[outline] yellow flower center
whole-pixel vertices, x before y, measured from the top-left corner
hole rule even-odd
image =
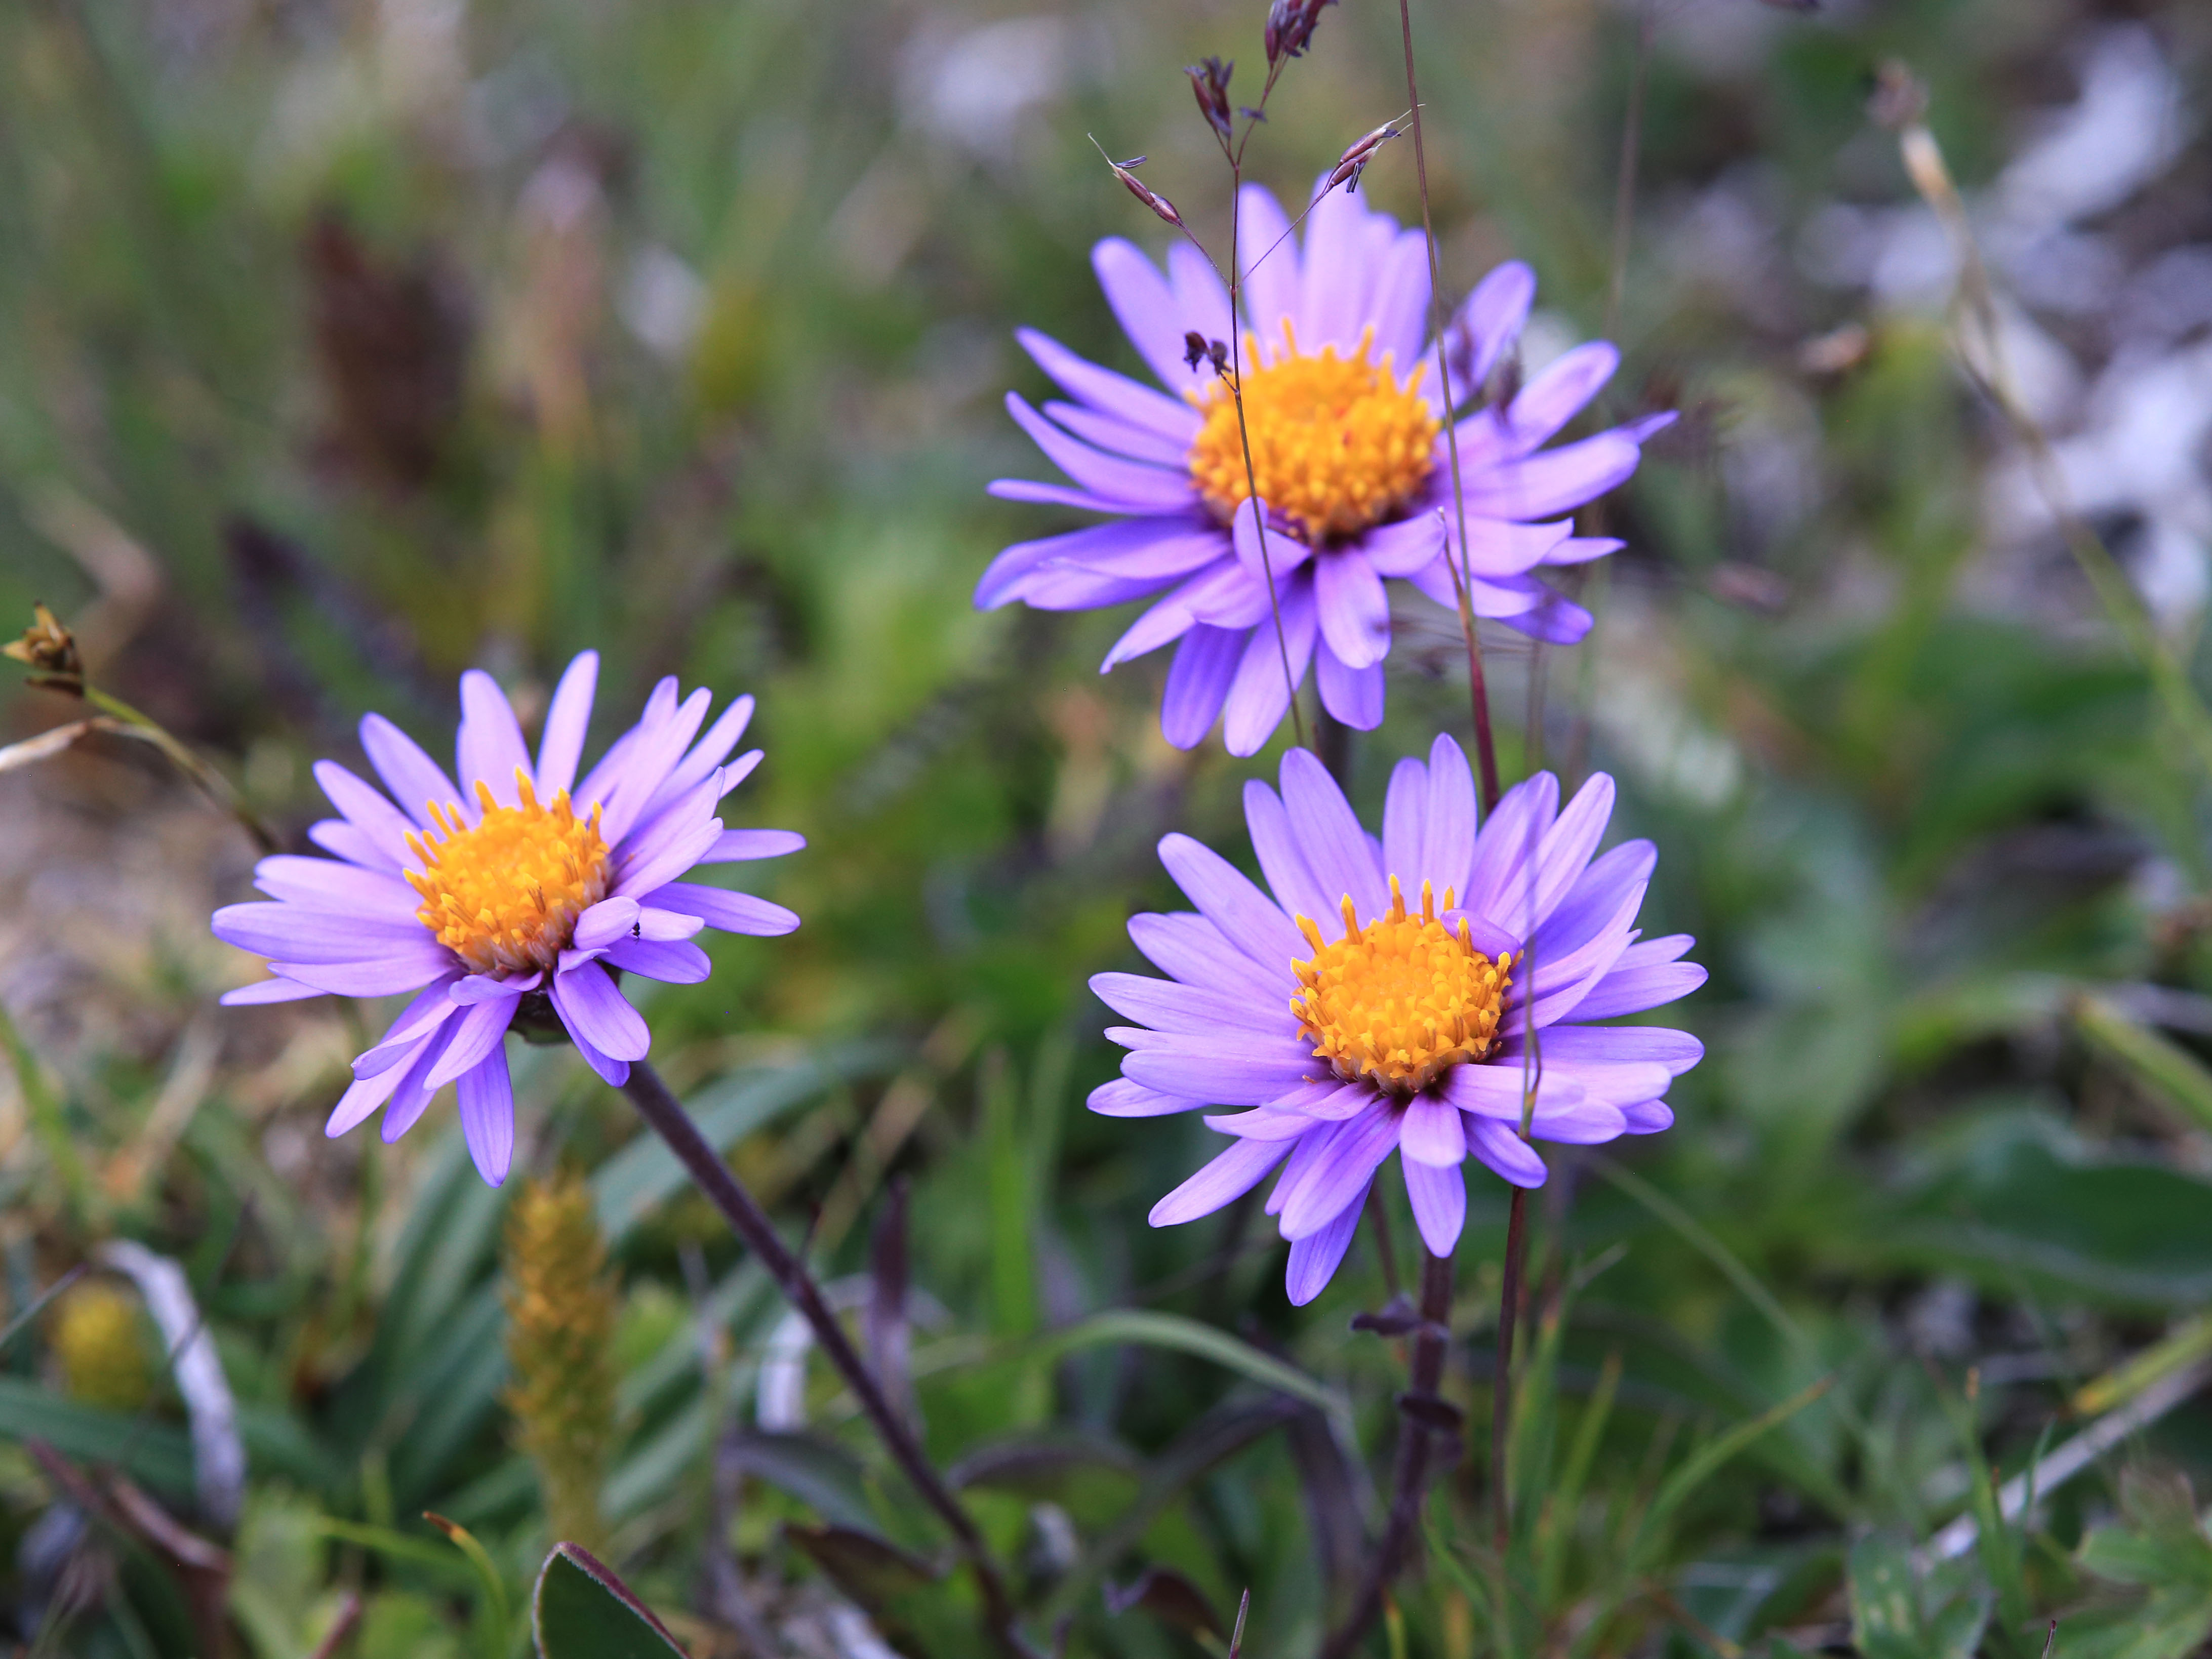
[[[1315,543],[1357,532],[1379,522],[1413,498],[1431,472],[1440,422],[1418,391],[1425,364],[1399,384],[1389,353],[1370,363],[1374,330],[1368,328],[1354,356],[1341,359],[1332,344],[1316,356],[1299,356],[1288,319],[1283,325],[1289,352],[1271,363],[1246,368],[1242,383],[1245,434],[1240,435],[1237,398],[1223,382],[1191,396],[1206,418],[1188,456],[1192,475],[1208,504],[1225,522],[1254,491]],[[1259,365],[1258,341],[1247,335],[1247,362]],[[1246,471],[1244,436],[1250,447],[1250,478]]]
[[[416,914],[421,922],[478,973],[500,975],[551,970],[571,941],[578,916],[606,895],[608,850],[599,833],[600,805],[594,804],[585,818],[576,817],[565,790],[541,806],[527,776],[517,768],[520,807],[498,805],[486,781],[473,785],[483,814],[474,827],[465,824],[459,805],[427,804],[444,836],[405,836],[423,868],[404,872],[423,901]]]
[[[1312,958],[1292,964],[1303,987],[1290,1005],[1314,1051],[1345,1082],[1365,1080],[1394,1095],[1410,1098],[1453,1065],[1480,1060],[1492,1046],[1503,999],[1510,984],[1510,952],[1494,960],[1474,947],[1464,916],[1455,934],[1435,917],[1431,885],[1423,882],[1421,914],[1409,915],[1397,878],[1392,876],[1390,913],[1360,927],[1349,895],[1341,902],[1346,935],[1326,945],[1316,923],[1302,915],[1296,921],[1316,951]],[[1446,889],[1444,908],[1453,908],[1453,890]]]

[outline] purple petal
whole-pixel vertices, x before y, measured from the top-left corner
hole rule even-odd
[[[604,960],[619,969],[667,983],[685,984],[703,982],[711,974],[711,961],[703,950],[689,941],[626,939],[605,949]]]
[[[1433,742],[1430,756],[1427,812],[1423,848],[1418,867],[1422,876],[1435,885],[1438,904],[1444,905],[1447,889],[1453,892],[1455,902],[1464,904],[1477,842],[1476,796],[1472,772],[1463,751],[1450,737],[1440,735]]]
[[[1206,1033],[1225,1027],[1278,1037],[1296,1028],[1280,998],[1272,996],[1261,1002],[1250,997],[1133,974],[1104,972],[1091,977],[1091,990],[1118,1014],[1159,1030]]]
[[[1376,1170],[1398,1146],[1398,1112],[1380,1101],[1367,1112],[1325,1131],[1333,1138],[1285,1196],[1279,1228],[1283,1237],[1294,1241],[1322,1230],[1347,1205],[1364,1194]]]
[[[1245,1138],[1287,1142],[1316,1129],[1316,1121],[1299,1112],[1262,1107],[1235,1114],[1207,1115],[1203,1121],[1208,1127],[1218,1133]]]
[[[377,860],[395,868],[409,855],[404,836],[416,825],[377,791],[334,761],[317,761],[313,771],[321,788],[346,821],[366,837]]]
[[[1264,594],[1271,578],[1279,591],[1286,578],[1314,556],[1310,544],[1286,532],[1269,521],[1265,501],[1251,497],[1238,504],[1231,520],[1231,544],[1239,564]]]
[[[457,762],[463,787],[473,801],[477,781],[486,784],[498,804],[513,808],[520,805],[515,772],[529,775],[529,757],[520,730],[507,696],[488,673],[472,668],[463,674],[460,683],[462,717],[457,740]]]
[[[1494,617],[1523,635],[1553,644],[1572,645],[1586,636],[1594,624],[1593,614],[1531,576],[1476,580],[1470,595],[1476,615]]]
[[[1417,365],[1428,325],[1431,292],[1427,240],[1419,230],[1406,230],[1390,239],[1376,259],[1368,309],[1375,331],[1372,362],[1389,361],[1401,377]],[[1424,380],[1435,377],[1433,365]]]
[[[1641,839],[1626,842],[1593,860],[1540,928],[1534,942],[1540,964],[1578,950],[1610,924],[1625,895],[1648,884],[1656,862],[1656,849],[1651,842]]]
[[[1297,325],[1297,342],[1303,354],[1318,354],[1325,346],[1334,345],[1343,356],[1355,351],[1371,318],[1365,301],[1372,283],[1367,210],[1356,193],[1338,189],[1321,196],[1306,216],[1303,253],[1304,292]],[[1395,235],[1395,224],[1385,220],[1389,234]]]
[[[385,1104],[404,1079],[404,1068],[392,1068],[370,1077],[361,1078],[350,1084],[333,1109],[325,1124],[325,1137],[335,1139],[352,1130]]]
[[[1235,948],[1213,924],[1200,915],[1182,912],[1165,915],[1142,912],[1131,917],[1127,927],[1132,941],[1146,957],[1181,982],[1222,990],[1285,998],[1297,983],[1287,960],[1271,971]]]
[[[696,861],[702,865],[755,860],[784,856],[804,849],[807,843],[803,835],[788,830],[757,829],[725,830],[708,850]]]
[[[1515,453],[1526,454],[1554,435],[1580,412],[1610,379],[1619,366],[1620,354],[1608,342],[1593,342],[1569,349],[1528,383],[1504,411],[1492,411],[1501,433]]]
[[[1506,1124],[1490,1119],[1474,1119],[1468,1123],[1471,1153],[1510,1184],[1527,1188],[1541,1187],[1548,1172],[1541,1158]]]
[[[435,828],[427,804],[434,800],[442,805],[459,802],[473,820],[473,793],[465,799],[443,770],[419,745],[381,715],[372,713],[363,717],[359,728],[360,739],[371,763],[400,808],[422,830]],[[333,802],[348,817],[362,822],[333,794]],[[362,827],[375,834],[374,827],[363,822]]]
[[[1440,1081],[1436,1091],[1459,1110],[1485,1118],[1518,1123],[1522,1115],[1524,1095],[1533,1082],[1536,1109],[1548,1110],[1573,1104],[1583,1099],[1582,1087],[1569,1076],[1542,1069],[1527,1076],[1517,1059],[1511,1065],[1494,1060],[1453,1066]]]
[[[480,1176],[488,1185],[497,1188],[503,1182],[511,1166],[514,1139],[512,1083],[503,1045],[495,1048],[458,1079],[458,1103],[465,1143]]]
[[[1203,418],[1187,404],[1090,362],[1037,331],[1024,328],[1016,330],[1016,339],[1042,370],[1070,395],[1133,426],[1156,431],[1181,449],[1187,449],[1200,430]],[[1182,362],[1179,349],[1176,362],[1188,385],[1195,378]]]
[[[1620,1108],[1595,1098],[1587,1098],[1578,1103],[1536,1115],[1531,1121],[1531,1134],[1536,1139],[1559,1144],[1593,1145],[1607,1143],[1626,1132],[1626,1120]]]
[[[1622,1108],[1626,1133],[1638,1134],[1659,1133],[1671,1127],[1676,1120],[1674,1112],[1663,1101],[1653,1100]]]
[[[1310,953],[1305,940],[1281,909],[1218,854],[1187,836],[1172,832],[1159,842],[1159,857],[1171,878],[1201,913],[1227,939],[1251,960],[1271,971],[1287,971],[1289,963]]]
[[[1162,735],[1172,746],[1187,750],[1201,742],[1219,717],[1245,645],[1244,636],[1232,630],[1194,623],[1183,636],[1168,673],[1161,708]]]
[[[627,1082],[630,1068],[629,1062],[609,1056],[585,1038],[580,1036],[570,1028],[571,1039],[580,1055],[599,1077],[611,1086],[620,1088]]]
[[[1150,425],[1139,425],[1082,404],[1052,398],[1042,404],[1042,412],[1048,419],[1085,442],[1112,455],[1187,472],[1189,441],[1166,436]]]
[[[586,909],[578,918],[573,934],[574,947],[581,950],[599,950],[629,933],[636,923],[640,908],[635,899],[617,896],[606,898]]]
[[[1344,931],[1338,898],[1315,874],[1283,802],[1263,781],[1249,779],[1244,788],[1244,806],[1249,836],[1268,887],[1279,905],[1295,917],[1303,915],[1320,927],[1325,940],[1341,938]],[[1310,955],[1310,948],[1301,945],[1300,960]]]
[[[1520,260],[1501,264],[1486,275],[1464,302],[1455,325],[1465,336],[1468,347],[1467,374],[1472,384],[1454,386],[1455,394],[1463,400],[1477,395],[1508,346],[1521,334],[1534,296],[1537,283],[1532,269]]]
[[[641,721],[635,744],[605,801],[601,835],[610,848],[618,846],[645,814],[699,729],[711,701],[711,693],[702,687],[691,693],[668,718],[649,726]]]
[[[1285,1148],[1278,1143],[1239,1139],[1154,1205],[1147,1218],[1152,1227],[1170,1226],[1200,1218],[1238,1198],[1255,1186],[1285,1157]]]
[[[1393,769],[1386,793],[1383,823],[1384,868],[1386,875],[1395,875],[1407,890],[1409,907],[1417,901],[1420,879],[1430,878],[1422,860],[1427,812],[1429,783],[1427,769],[1418,758],[1401,758]],[[1444,893],[1438,888],[1434,896],[1441,905]]]
[[[1558,780],[1547,771],[1510,788],[1479,835],[1467,885],[1461,894],[1462,908],[1498,919],[1498,925],[1517,934],[1522,931],[1505,918],[1525,915],[1534,882],[1534,859],[1557,814]]]
[[[1561,566],[1586,562],[1620,550],[1626,544],[1625,541],[1613,538],[1583,538],[1570,537],[1558,544],[1544,556],[1542,563]]]
[[[1655,1026],[1599,1026],[1579,1024],[1554,1026],[1542,1033],[1540,1048],[1547,1061],[1553,1059],[1611,1066],[1657,1064],[1676,1076],[1700,1063],[1705,1052],[1701,1041],[1687,1032]],[[1522,1040],[1516,1036],[1500,1045],[1500,1053],[1517,1052]]]
[[[1186,331],[1195,330],[1209,339],[1227,339],[1237,327],[1225,287],[1207,257],[1193,245],[1179,240],[1170,246],[1166,260],[1179,327]]]
[[[801,920],[793,911],[756,896],[693,884],[679,883],[667,884],[641,896],[647,906],[701,918],[708,926],[736,933],[769,938],[790,933],[799,927]]]
[[[1446,564],[1480,584],[1492,584],[1521,575],[1547,560],[1571,536],[1572,520],[1531,523],[1469,514],[1467,520],[1467,556],[1462,561],[1455,525],[1448,527],[1443,553]]]
[[[1243,276],[1243,294],[1251,325],[1263,351],[1282,348],[1284,320],[1296,320],[1301,307],[1302,284],[1298,250],[1284,210],[1271,192],[1260,185],[1246,185],[1239,193],[1242,252],[1249,256]]]
[[[376,1075],[397,1065],[413,1053],[419,1043],[459,1010],[452,993],[461,981],[459,975],[448,974],[424,988],[386,1030],[377,1043],[356,1057],[351,1066],[356,1079]]]
[[[719,795],[719,780],[711,777],[680,802],[674,805],[640,837],[621,849],[617,858],[612,890],[618,894],[633,896],[659,890],[693,868],[702,854],[710,849],[721,836],[721,820],[701,815],[710,813]]]
[[[987,485],[987,493],[1000,499],[1030,503],[1067,507],[1079,510],[1124,517],[1133,510],[1126,503],[1072,487],[1025,479],[995,479]],[[1021,596],[1033,604],[1036,601],[1026,592]]]
[[[1328,1282],[1347,1251],[1365,1201],[1364,1190],[1322,1229],[1292,1243],[1286,1269],[1285,1287],[1288,1298],[1293,1305],[1304,1306],[1314,1300]]]
[[[1399,1129],[1399,1145],[1405,1158],[1416,1164],[1442,1167],[1458,1165],[1468,1154],[1462,1111],[1436,1095],[1425,1093],[1414,1097],[1407,1105]]]
[[[219,1000],[222,1006],[229,1006],[264,1005],[301,1000],[326,994],[315,988],[280,977],[272,977],[223,993]]]
[[[1313,754],[1295,747],[1285,753],[1280,769],[1283,803],[1315,878],[1340,915],[1341,898],[1348,894],[1362,922],[1377,918],[1389,909],[1388,886],[1364,834],[1340,789]]]
[[[1124,504],[1127,511],[1181,514],[1194,504],[1195,490],[1188,469],[1174,471],[1104,453],[1054,427],[1016,392],[1008,392],[1004,401],[1009,414],[1050,461],[1077,484],[1101,497]]]
[[[471,975],[457,979],[447,993],[450,1002],[464,1006],[478,1003],[514,999],[538,988],[544,976],[538,971],[526,975],[507,977],[483,975]]]
[[[1209,1053],[1163,1047],[1138,1049],[1127,1054],[1121,1064],[1125,1077],[1154,1091],[1223,1106],[1256,1106],[1274,1099],[1304,1080],[1313,1061],[1293,1046],[1283,1045],[1281,1058],[1261,1057],[1240,1044],[1224,1041],[1209,1045]]]
[[[455,1027],[450,1021],[422,1044],[415,1060],[405,1067],[385,1112],[380,1133],[386,1145],[393,1144],[420,1119],[438,1091],[427,1081],[432,1070],[441,1060]]]
[[[1379,577],[1407,577],[1431,564],[1446,548],[1447,534],[1443,514],[1438,510],[1425,510],[1399,521],[1370,529],[1358,543],[1358,554]]]
[[[1657,1008],[1696,991],[1706,981],[1707,969],[1695,963],[1665,963],[1641,969],[1626,968],[1626,952],[1611,972],[1576,1006],[1578,1019],[1595,1020]]]
[[[1385,680],[1382,665],[1379,660],[1362,668],[1346,667],[1324,639],[1319,645],[1316,657],[1316,682],[1324,708],[1340,723],[1357,730],[1373,730],[1381,724],[1384,711]]]
[[[628,1061],[642,1060],[649,1050],[650,1034],[645,1022],[597,963],[585,963],[570,970],[555,975],[551,998],[565,1027],[611,1059]]]
[[[1088,1109],[1103,1115],[1128,1118],[1157,1116],[1198,1109],[1204,1103],[1180,1097],[1164,1095],[1121,1077],[1094,1088],[1087,1100]]]
[[[418,921],[333,913],[287,903],[254,902],[222,907],[214,913],[210,923],[214,935],[238,947],[289,963],[331,963],[360,960],[367,956],[397,953],[421,945],[441,949]]]
[[[1293,688],[1303,681],[1314,648],[1315,629],[1311,584],[1293,580],[1281,592],[1282,634],[1267,623],[1256,627],[1249,638],[1224,704],[1224,745],[1231,754],[1242,757],[1257,752],[1272,737],[1289,709]],[[1288,650],[1287,680],[1283,653],[1285,643]]]
[[[1320,1123],[1345,1121],[1365,1110],[1380,1098],[1377,1091],[1370,1083],[1345,1084],[1332,1077],[1305,1082],[1287,1094],[1262,1103],[1279,1109],[1297,1111]]]
[[[594,698],[599,661],[598,653],[587,650],[578,654],[564,672],[550,701],[541,738],[534,787],[545,799],[574,786]]]
[[[1466,1208],[1465,1176],[1457,1160],[1448,1166],[1434,1166],[1401,1158],[1401,1169],[1418,1229],[1430,1254],[1447,1258],[1455,1249],[1463,1229]]]
[[[745,732],[755,709],[755,699],[746,694],[733,700],[696,742],[660,787],[647,811],[654,813],[701,785],[722,764]],[[734,786],[735,781],[724,777],[723,793]]]
[[[451,1031],[444,1054],[426,1077],[426,1086],[434,1091],[474,1067],[502,1042],[518,1005],[513,999],[497,999],[469,1005],[458,1020],[449,1022]]]
[[[1493,918],[1502,925],[1525,936],[1534,933],[1584,873],[1608,823],[1615,799],[1615,786],[1608,775],[1598,772],[1587,781],[1546,835],[1538,852],[1531,908],[1508,915],[1493,910]]]
[[[432,980],[453,973],[457,962],[452,953],[425,935],[422,945],[354,962],[326,964],[282,963],[284,975],[332,994],[361,998],[416,992]]]
[[[1635,472],[1641,453],[1635,441],[1618,433],[1606,433],[1486,471],[1465,480],[1464,500],[1469,511],[1486,517],[1528,520],[1550,518],[1568,512],[1616,488]]]
[[[255,867],[254,885],[271,898],[319,911],[354,914],[386,921],[413,922],[422,901],[409,884],[395,877],[329,860],[291,855],[276,855],[263,859]]]
[[[1168,281],[1134,245],[1121,238],[1109,238],[1096,245],[1092,264],[1109,306],[1138,353],[1170,391],[1177,393],[1203,386],[1212,374],[1210,364],[1200,373],[1184,362],[1184,332],[1203,325],[1197,318],[1184,319]]]
[[[353,823],[342,819],[325,819],[311,825],[307,832],[309,840],[337,857],[355,865],[380,871],[398,871],[403,868],[402,859]],[[406,852],[403,843],[392,843],[398,854]]]

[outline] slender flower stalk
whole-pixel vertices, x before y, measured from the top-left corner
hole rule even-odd
[[[1004,1579],[977,1526],[929,1461],[908,1419],[899,1413],[849,1340],[811,1274],[776,1231],[767,1213],[708,1143],[683,1107],[647,1062],[633,1063],[621,1087],[643,1120],[671,1148],[698,1188],[763,1265],[789,1304],[799,1311],[910,1483],[949,1528],[975,1576],[992,1633],[1006,1654],[1019,1656],[1028,1653]]]

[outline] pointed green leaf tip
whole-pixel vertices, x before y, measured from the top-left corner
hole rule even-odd
[[[547,1556],[537,1583],[532,1603],[532,1629],[539,1659],[684,1659],[684,1651],[657,1619],[611,1570],[578,1545],[562,1542]]]

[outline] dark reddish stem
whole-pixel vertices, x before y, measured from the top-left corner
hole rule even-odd
[[[1370,1562],[1350,1613],[1324,1644],[1320,1659],[1348,1659],[1380,1615],[1389,1585],[1402,1569],[1419,1516],[1439,1438],[1428,1414],[1402,1411],[1390,1506],[1382,1538]],[[1437,1402],[1447,1355],[1453,1286],[1452,1259],[1434,1255],[1425,1249],[1421,1305],[1422,1323],[1415,1334],[1407,1398],[1418,1407]]]
[[[842,1376],[885,1445],[915,1487],[950,1529],[975,1577],[993,1634],[1007,1654],[1022,1656],[1030,1651],[1016,1627],[1014,1609],[1000,1572],[975,1522],[930,1462],[907,1420],[897,1412],[847,1336],[807,1269],[776,1232],[769,1216],[701,1134],[686,1111],[648,1064],[634,1061],[623,1091],[650,1127],[666,1143],[699,1188],[767,1269],[787,1301],[806,1320],[822,1349]]]

